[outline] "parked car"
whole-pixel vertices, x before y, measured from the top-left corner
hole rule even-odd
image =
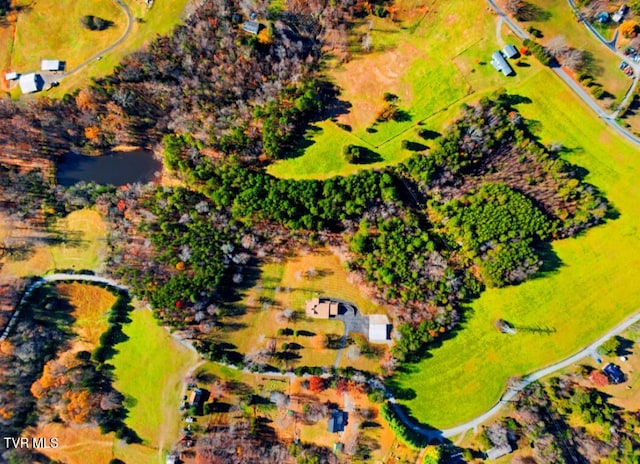
[[[623,70],[629,66],[629,65],[626,61],[622,61],[619,66],[620,69]]]

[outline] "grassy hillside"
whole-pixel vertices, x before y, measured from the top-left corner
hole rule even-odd
[[[415,392],[415,398],[405,402],[420,421],[436,427],[447,427],[463,422],[483,412],[499,399],[509,377],[523,375],[568,356],[593,341],[607,329],[614,326],[640,307],[640,289],[636,282],[636,270],[640,264],[640,243],[637,232],[640,214],[640,194],[636,180],[640,167],[636,148],[623,143],[547,70],[542,70],[527,82],[513,88],[513,92],[529,97],[533,102],[519,107],[524,116],[541,123],[540,137],[546,142],[560,142],[570,149],[567,159],[587,170],[586,180],[602,191],[621,216],[574,238],[553,243],[553,249],[561,263],[558,271],[514,287],[488,290],[467,310],[468,320],[456,337],[430,352],[432,356],[412,368],[412,372],[399,376],[400,385]],[[515,336],[501,334],[493,326],[500,317],[521,328]],[[532,332],[526,329],[550,329],[548,334]]]
[[[124,332],[130,339],[116,346],[118,352],[111,362],[115,367],[115,388],[125,395],[129,413],[126,424],[138,433],[146,446],[159,449],[159,453],[170,448],[178,437],[181,417],[179,409],[182,380],[189,369],[196,364],[198,357],[195,352],[180,344],[158,325],[151,312],[140,308],[131,313],[132,322],[124,327]]]

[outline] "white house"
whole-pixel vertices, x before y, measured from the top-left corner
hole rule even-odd
[[[5,74],[5,78],[7,81],[11,81],[16,80],[19,78],[19,74],[15,72],[10,72]]]
[[[39,87],[40,76],[35,73],[28,73],[30,74],[25,74],[19,77],[19,85],[21,90],[23,94],[26,94],[36,92],[41,89]]]

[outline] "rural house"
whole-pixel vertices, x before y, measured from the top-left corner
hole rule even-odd
[[[328,319],[338,315],[338,311],[339,303],[328,298],[319,298],[317,297],[310,300],[307,300],[305,304],[305,314],[309,317],[323,319]]]
[[[514,74],[513,70],[499,50],[493,53],[491,63],[496,70],[502,72],[505,76],[509,76]]]
[[[331,416],[328,423],[328,431],[332,433],[336,433],[344,431],[347,420],[347,412],[340,410],[334,410],[331,412]]]
[[[614,384],[618,384],[624,382],[625,376],[618,365],[610,363],[604,367],[603,371],[607,376],[609,378],[610,382]]]
[[[256,21],[248,21],[244,23],[243,24],[242,29],[247,32],[253,34],[258,34],[260,26]]]
[[[191,407],[197,409],[200,407],[203,400],[203,390],[199,388],[194,388],[191,394],[190,401]]]
[[[511,453],[513,450],[510,445],[507,444],[499,447],[494,447],[488,450],[486,454],[487,455],[487,459],[492,460],[496,460]]]
[[[627,12],[628,8],[626,4],[624,4],[620,6],[620,8],[612,15],[612,20],[617,23],[621,23],[624,17]]]

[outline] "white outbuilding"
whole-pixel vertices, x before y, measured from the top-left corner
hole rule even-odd
[[[64,63],[59,60],[49,59],[45,59],[41,60],[41,70],[44,71],[60,71],[64,69],[64,65],[62,64]]]
[[[41,89],[39,85],[40,80],[40,76],[35,73],[28,73],[30,74],[25,74],[19,77],[19,85],[21,90],[23,94],[27,94],[36,92]]]
[[[390,327],[389,320],[387,316],[383,314],[378,314],[369,316],[369,329],[368,338],[369,342],[376,343],[382,343],[387,342],[390,338]]]

